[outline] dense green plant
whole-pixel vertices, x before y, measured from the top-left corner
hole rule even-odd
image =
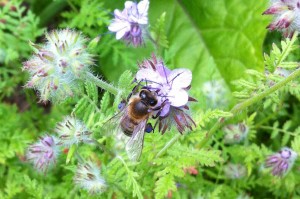
[[[143,46],[137,49],[132,45],[140,44],[140,40],[132,40],[130,45],[126,45],[132,34],[118,41],[107,29],[114,17],[109,13],[116,9],[123,10],[124,2],[107,1],[73,0],[46,1],[39,5],[38,1],[24,1],[0,2],[0,45],[1,83],[1,96],[7,96],[0,106],[0,163],[0,174],[2,181],[0,185],[0,198],[193,198],[300,198],[300,162],[296,154],[300,155],[300,112],[299,57],[298,34],[285,34],[292,37],[285,39],[273,34],[266,35],[267,18],[261,15],[266,8],[267,2],[228,0],[195,1],[151,0],[149,11],[149,27],[143,30]],[[141,158],[137,161],[131,161],[124,148],[125,143],[116,142],[115,131],[118,127],[120,102],[126,98],[136,84],[133,80],[143,60],[149,59],[152,53],[164,60],[169,69],[188,68],[192,71],[193,78],[189,95],[199,101],[190,103],[189,112],[197,126],[180,135],[175,121],[163,135],[156,131],[145,135]],[[21,61],[25,70],[30,72],[30,78],[27,84],[37,90],[47,106],[37,105],[37,100],[29,90],[14,90],[15,85],[24,79],[20,69]],[[46,45],[43,40],[33,43],[47,25],[52,28],[71,28],[48,32]],[[264,12],[271,15],[282,16],[271,9]],[[130,32],[139,38],[139,26]],[[29,24],[15,34],[15,27]],[[21,104],[15,98],[21,97],[25,103]],[[51,16],[56,16],[56,22],[51,22]],[[281,29],[283,33],[292,29]],[[35,55],[30,57],[33,48]],[[38,154],[44,154],[40,160]]]

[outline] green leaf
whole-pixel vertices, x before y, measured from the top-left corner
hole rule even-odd
[[[77,148],[77,145],[73,144],[69,149],[68,154],[66,160],[66,164],[68,164],[74,155],[75,152]]]
[[[187,67],[193,70],[193,84],[198,86],[203,82],[209,80],[213,76],[220,74],[225,80],[229,87],[233,88],[230,82],[244,75],[244,69],[256,69],[262,71],[263,67],[262,45],[266,32],[267,19],[261,15],[266,6],[267,2],[252,0],[247,1],[231,0],[213,0],[207,1],[197,0],[191,1],[169,0],[167,1],[151,2],[154,8],[160,7],[162,9],[155,12],[162,13],[162,10],[167,10],[166,21],[166,26],[169,27],[167,34],[170,44],[170,48],[169,52],[176,51],[170,60],[172,67]],[[157,14],[152,18],[159,18]]]

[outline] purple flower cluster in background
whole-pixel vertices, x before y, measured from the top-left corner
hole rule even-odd
[[[292,167],[297,157],[297,153],[292,150],[292,149],[285,147],[278,152],[268,157],[266,161],[266,167],[268,167],[272,168],[272,174],[275,176],[282,176],[288,172]]]
[[[143,0],[138,3],[137,3],[130,1],[126,1],[124,10],[121,11],[117,9],[113,12],[115,17],[112,22],[109,26],[108,29],[113,32],[116,32],[116,38],[117,40],[122,39],[128,42],[128,44],[131,44],[136,47],[142,45],[143,43],[143,29],[148,23],[148,15],[149,1],[147,0]]]
[[[300,0],[271,0],[271,6],[262,14],[269,15],[274,15],[274,19],[272,23],[268,26],[268,29],[272,31],[274,30],[278,30],[282,32],[285,37],[291,37],[295,31],[300,31]]]

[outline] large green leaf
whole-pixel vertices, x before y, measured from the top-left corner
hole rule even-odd
[[[168,67],[173,68],[185,67],[190,68],[193,72],[193,86],[199,86],[205,81],[217,78],[224,78],[229,87],[233,88],[230,82],[244,75],[244,70],[249,68],[263,70],[263,65],[262,46],[266,31],[267,19],[260,14],[266,9],[266,2],[254,0],[243,1],[237,0],[195,0],[191,1],[185,0],[151,0],[149,14],[150,18],[150,24],[155,22],[163,12],[166,12],[166,31],[170,44],[170,48],[165,51],[162,56],[167,62]],[[103,72],[112,81],[116,76],[112,69],[118,68],[117,74],[121,74],[120,70],[125,70],[126,66],[118,65],[117,67],[110,65],[107,71],[104,64]],[[150,56],[151,49],[129,49],[129,51],[134,52],[136,60],[140,60]]]

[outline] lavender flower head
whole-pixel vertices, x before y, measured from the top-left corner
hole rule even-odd
[[[136,80],[139,82],[146,82],[146,87],[151,90],[157,92],[158,102],[157,106],[162,108],[155,114],[159,119],[159,129],[163,134],[174,122],[178,130],[181,134],[186,128],[192,129],[192,125],[196,125],[195,124],[191,117],[184,111],[189,109],[187,105],[189,101],[197,101],[189,96],[187,91],[191,88],[192,74],[190,70],[181,68],[172,70],[168,69],[164,64],[162,60],[158,60],[153,54],[152,59],[146,60],[140,64],[140,68],[136,75]]]
[[[107,189],[107,185],[105,180],[104,179],[100,174],[100,170],[94,163],[88,162],[87,163],[81,164],[78,165],[74,180],[75,184],[76,184],[80,187],[86,190],[91,194],[102,193]]]
[[[80,142],[85,143],[92,143],[93,141],[91,137],[91,133],[83,122],[73,117],[66,117],[63,122],[58,123],[55,130],[59,136],[60,142],[57,144],[69,147],[74,144],[79,144]]]
[[[143,0],[138,3],[137,3],[130,1],[126,1],[125,3],[125,7],[123,11],[121,11],[117,9],[113,12],[115,17],[112,22],[109,26],[108,29],[113,32],[116,32],[116,38],[117,40],[122,39],[126,41],[136,47],[142,45],[143,43],[143,29],[148,23],[148,15],[149,1],[147,0]]]
[[[272,174],[275,176],[282,176],[288,172],[292,167],[297,157],[297,153],[295,152],[291,149],[287,147],[284,147],[278,152],[268,157],[266,161],[266,167],[268,167],[272,168]]]
[[[57,143],[56,138],[48,135],[45,136],[40,138],[40,140],[30,146],[29,147],[26,154],[26,159],[31,162],[32,162],[35,168],[40,171],[46,173],[49,167],[55,164],[58,156],[59,154],[59,148],[56,143]]]
[[[273,21],[267,28],[272,31],[276,29],[282,32],[285,37],[292,37],[293,33],[296,31],[300,31],[300,0],[271,0],[271,6],[262,14],[270,15],[274,15],[274,19]]]
[[[68,97],[73,96],[80,91],[80,84],[86,79],[86,73],[90,71],[89,67],[93,64],[92,55],[87,52],[85,44],[86,40],[81,34],[68,29],[57,31],[56,30],[46,34],[46,43],[40,46],[32,43],[31,44],[36,53],[28,61],[23,64],[23,69],[29,72],[30,79],[26,85],[26,87],[36,89],[40,95],[41,101],[45,102],[49,100],[54,101],[61,101]]]

